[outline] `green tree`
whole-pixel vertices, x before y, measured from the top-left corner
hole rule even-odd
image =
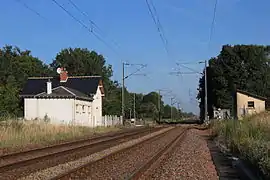
[[[16,47],[8,46],[8,45],[0,49],[0,108],[1,114],[18,115],[22,115],[23,106],[19,98],[19,93],[22,89],[26,81],[28,76],[47,76],[52,74],[51,69],[39,59],[31,55],[31,51],[27,50],[23,51]]]
[[[163,118],[168,119],[172,118],[171,117],[171,106],[169,105],[165,105],[164,108],[163,114]]]
[[[155,120],[159,119],[158,118],[159,106],[158,107],[159,102],[158,102],[161,98],[157,92],[151,92],[145,95],[140,97],[141,99],[140,103],[139,114],[142,114],[143,117],[151,118]],[[164,102],[161,99],[160,104],[161,110],[162,112]]]

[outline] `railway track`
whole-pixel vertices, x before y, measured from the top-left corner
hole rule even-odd
[[[187,129],[183,130],[178,136],[163,148],[154,155],[151,159],[147,161],[135,171],[126,179],[132,180],[143,179],[141,178],[147,179],[148,173],[152,168],[152,170],[158,167],[160,162],[161,161],[165,158],[168,153],[170,153],[175,146],[177,142],[181,141],[185,136],[187,131]]]
[[[158,161],[162,159],[175,145],[179,141],[184,137],[186,132],[189,128],[182,128],[176,127],[172,129],[161,133],[148,139],[146,139],[129,147],[119,150],[104,157],[100,159],[80,166],[69,171],[67,171],[50,179],[53,180],[82,179],[88,179],[86,178],[95,179],[123,179],[123,177],[107,177],[104,174],[103,177],[88,177],[88,175],[93,175],[96,171],[95,167],[105,166],[111,162],[116,161],[120,159],[121,154],[125,154],[124,159],[128,157],[132,151],[140,146],[149,146],[150,148],[152,142],[157,142],[160,138],[164,138],[166,136],[171,136],[176,133],[178,134],[171,140],[163,146],[149,158],[142,163],[132,171],[125,175],[124,179],[140,179],[149,169],[154,168],[158,165]],[[139,156],[138,156],[138,158],[144,158]],[[133,161],[129,163],[134,163]]]
[[[69,160],[65,158],[60,162],[52,163],[48,162],[43,164],[39,166],[38,163],[45,161],[54,160],[58,158],[64,157],[69,155],[76,154],[75,159],[81,157],[103,150],[110,147],[130,140],[162,129],[162,127],[158,128],[141,128],[125,132],[117,133],[105,136],[101,136],[83,140],[66,143],[60,144],[53,146],[16,153],[5,155],[0,157],[0,177],[7,177],[7,179],[17,178],[36,171],[49,167],[51,165],[55,165]],[[28,169],[27,166],[33,166]],[[36,163],[38,166],[34,167]],[[11,173],[12,174],[11,178],[10,177]]]
[[[165,158],[168,153],[170,153],[175,146],[177,142],[181,141],[185,136],[187,131],[187,129],[185,129],[174,139],[170,142],[164,147],[157,152],[151,159],[147,161],[142,165],[127,178],[127,179],[132,180],[143,179],[141,178],[147,179],[148,171],[152,170],[158,167],[160,162]]]

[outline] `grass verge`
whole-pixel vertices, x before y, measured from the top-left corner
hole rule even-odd
[[[27,121],[25,122],[17,120],[13,120],[9,121],[1,122],[0,127],[0,148],[12,148],[23,147],[29,145],[47,145],[68,140],[72,140],[101,133],[103,133],[120,130],[120,127],[100,127],[92,128],[88,127],[72,126],[68,126],[54,125],[43,122]]]
[[[253,165],[259,168],[259,169],[266,177],[270,177],[270,117],[270,113],[268,112],[258,114],[254,115],[244,118],[243,120],[237,121],[232,120],[216,121],[211,125],[212,135],[222,140],[223,144],[227,146],[231,151],[237,153],[245,160],[249,162]]]

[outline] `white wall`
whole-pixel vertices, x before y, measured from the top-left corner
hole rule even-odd
[[[93,98],[94,98],[92,106],[93,117],[92,117],[95,122],[96,122],[96,126],[101,126],[102,124],[102,94],[99,87],[97,89],[97,93],[95,94]]]
[[[102,94],[98,86],[97,92],[94,96],[93,102],[71,99],[44,99],[26,98],[24,99],[25,113],[25,119],[29,119],[29,120],[37,118],[42,119],[44,118],[46,114],[50,118],[51,122],[57,124],[61,123],[68,124],[73,124],[93,127],[98,126],[103,126],[102,119]],[[84,110],[82,109],[84,105]]]
[[[31,120],[37,118],[41,119],[45,119],[44,118],[46,114],[50,118],[50,122],[56,124],[63,124],[61,123],[67,124],[72,123],[74,111],[74,99],[43,99],[25,98],[24,101],[25,107],[24,112],[25,110],[25,119]]]
[[[37,107],[37,103],[36,99],[32,98],[25,98],[24,101],[24,118],[28,120],[34,119],[38,117]]]

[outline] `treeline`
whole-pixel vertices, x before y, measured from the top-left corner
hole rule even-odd
[[[117,81],[112,81],[111,78],[113,74],[112,66],[107,64],[105,59],[102,55],[84,48],[70,48],[62,49],[56,56],[51,64],[46,64],[38,58],[31,55],[31,51],[27,50],[22,50],[17,47],[7,46],[0,49],[0,116],[8,115],[19,116],[23,116],[23,101],[19,98],[19,94],[23,87],[28,77],[35,76],[57,76],[56,71],[57,67],[65,67],[71,76],[88,75],[101,75],[104,81],[105,95],[103,111],[104,114],[115,115],[120,115],[121,111],[121,87]],[[136,117],[158,119],[158,103],[159,95],[155,92],[151,92],[148,94],[135,94],[136,102]],[[129,92],[125,88],[126,101],[125,103],[126,117],[129,117],[130,109],[132,110],[132,118],[133,116],[133,101],[134,93]],[[171,118],[171,107],[168,105],[164,105],[164,101],[161,101],[161,115],[165,118]],[[179,118],[183,116],[188,116],[191,114],[184,113],[174,107],[172,107],[173,118]]]
[[[236,89],[247,91],[254,94],[266,97],[270,97],[270,66],[269,62],[270,54],[270,46],[250,45],[237,45],[233,46],[229,45],[224,45],[219,55],[209,60],[209,66],[207,70],[208,104],[208,110],[210,118],[213,117],[213,107],[230,109],[233,115],[235,116],[236,110],[234,93]],[[204,85],[204,74],[199,81],[199,92],[197,97],[200,101],[200,109],[201,119],[203,119],[204,113],[205,92]]]

